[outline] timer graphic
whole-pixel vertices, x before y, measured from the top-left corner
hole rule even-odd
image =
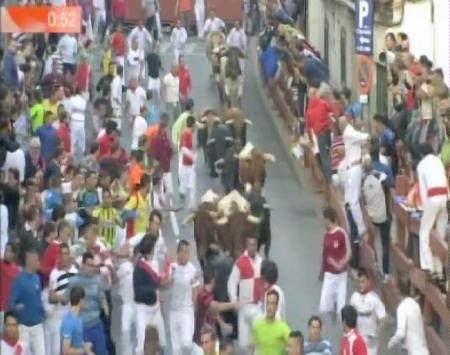
[[[0,32],[5,33],[14,33],[18,32],[25,33],[81,33],[81,7],[77,6],[11,6],[0,8]]]

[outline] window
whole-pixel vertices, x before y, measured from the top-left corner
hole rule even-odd
[[[340,75],[341,83],[342,87],[346,87],[347,73],[347,59],[346,54],[347,54],[346,50],[347,44],[347,37],[345,28],[341,27],[340,40],[340,52],[341,72],[341,77]]]
[[[325,65],[328,67],[329,61],[329,23],[327,18],[325,18],[324,29],[324,50],[323,57]]]
[[[376,65],[376,109],[378,113],[386,115],[388,114],[388,91],[385,89],[388,87],[387,80],[387,70],[386,66],[378,63]]]
[[[375,21],[379,24],[383,26],[390,27],[400,24],[403,20],[404,12],[405,0],[380,0],[375,3]]]

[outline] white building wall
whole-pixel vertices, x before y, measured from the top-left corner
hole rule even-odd
[[[345,28],[346,36],[346,42],[345,46],[346,52],[346,85],[354,90],[355,77],[354,77],[356,58],[354,50],[355,45],[354,28],[354,14],[350,8],[338,0],[309,0],[309,5],[308,24],[309,28],[308,39],[314,47],[316,47],[324,58],[325,48],[324,29],[325,19],[328,19],[329,29],[329,37],[328,41],[329,45],[328,51],[329,51],[328,65],[330,72],[332,85],[338,88],[342,88],[341,75],[341,30]]]

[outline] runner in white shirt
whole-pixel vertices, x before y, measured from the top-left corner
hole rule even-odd
[[[179,110],[179,100],[180,96],[179,87],[178,66],[177,64],[173,64],[170,72],[165,75],[163,79],[164,89],[164,97],[167,108],[167,112],[171,120],[175,120],[178,118]]]
[[[231,30],[228,36],[227,35],[226,43],[229,47],[233,47],[238,48],[245,56],[247,49],[247,38],[244,30],[241,25],[240,21],[236,21],[234,26]],[[239,60],[242,73],[244,70],[245,58],[241,58]]]
[[[133,150],[137,150],[139,145],[139,138],[145,134],[147,130],[147,122],[145,118],[147,113],[147,109],[146,106],[141,106],[140,113],[140,115],[139,115],[134,118],[132,130],[132,136],[131,149]]]
[[[194,333],[194,309],[193,300],[200,284],[198,274],[196,269],[190,261],[190,244],[185,240],[180,240],[177,247],[177,260],[170,265],[170,269],[172,290],[170,305],[169,327],[172,344],[173,355],[177,355],[190,354],[192,350],[192,341]]]
[[[87,105],[87,101],[83,97],[81,92],[77,89],[76,95],[72,96],[70,100],[70,104],[71,128],[71,144],[72,146],[71,151],[74,158],[77,163],[84,157],[86,140],[85,127],[85,116]]]
[[[95,13],[94,28],[93,27],[94,34],[100,34],[99,29],[106,25],[106,11],[105,0],[93,0],[93,5]],[[100,36],[100,40],[102,38],[101,34]]]
[[[188,36],[185,28],[181,26],[181,21],[177,19],[176,25],[173,29],[171,34],[171,38],[170,41],[174,51],[174,58],[177,63],[180,55],[184,54],[184,50]]]
[[[128,37],[129,46],[131,47],[132,42],[133,38],[137,38],[138,44],[140,49],[141,48],[146,54],[152,48],[152,44],[153,42],[152,37],[148,30],[144,27],[144,24],[142,20],[138,22],[138,26],[132,29]]]
[[[358,290],[353,293],[351,297],[350,303],[356,310],[358,314],[357,323],[357,328],[364,339],[366,343],[368,351],[368,355],[378,355],[378,338],[379,330],[386,318],[386,310],[384,305],[380,298],[373,290],[370,290],[369,275],[366,270],[362,269],[358,273]]]
[[[76,62],[78,50],[78,44],[76,39],[73,34],[66,34],[61,37],[58,43],[58,50],[61,55],[62,62],[63,64],[63,68],[64,72],[70,71],[74,76],[76,68]]]
[[[127,78],[127,83],[129,83],[131,79],[136,78],[140,79],[143,75],[144,63],[145,55],[143,49],[139,46],[139,42],[137,37],[132,37],[131,41],[131,45],[128,51],[127,58],[127,68],[126,72]]]
[[[121,128],[122,108],[122,96],[123,98],[122,86],[123,82],[122,81],[123,72],[124,68],[121,66],[117,66],[117,75],[113,79],[111,83],[111,105],[113,112],[114,119],[118,125],[119,130]]]
[[[51,343],[46,347],[52,352],[48,355],[59,355],[61,348],[61,339],[60,335],[61,331],[61,325],[63,318],[70,308],[70,306],[66,297],[66,290],[71,277],[75,276],[79,270],[71,263],[70,247],[66,244],[60,244],[59,266],[53,269],[49,278],[49,302],[54,305],[51,314],[48,314],[50,327],[49,332],[49,339],[45,339]]]
[[[400,292],[400,295],[402,299],[397,308],[397,327],[395,335],[390,340],[388,344],[389,349],[393,348],[396,344],[404,343],[407,355],[430,355],[427,345],[422,314],[420,306],[414,299],[409,296],[409,283],[407,279],[402,280],[397,280],[397,287]]]
[[[215,15],[214,11],[210,11],[209,17],[208,18],[205,23],[204,29],[204,33],[206,34],[216,32],[226,28],[225,24],[222,20],[215,16]]]
[[[134,300],[133,277],[134,266],[138,252],[138,248],[134,248],[133,253],[134,254],[133,259],[125,259],[119,262],[119,265],[116,273],[118,280],[117,290],[122,302],[121,305],[121,345],[122,345],[120,354],[127,355],[133,355],[133,337],[132,330],[136,328],[136,305]]]
[[[194,10],[195,14],[197,30],[197,34],[198,38],[202,39],[204,36],[204,32],[205,12],[205,0],[195,0]]]
[[[130,121],[128,122],[132,123],[135,117],[140,116],[141,108],[146,106],[147,99],[146,92],[143,88],[139,86],[137,78],[131,78],[129,88],[127,91],[126,96],[126,110],[127,116]]]

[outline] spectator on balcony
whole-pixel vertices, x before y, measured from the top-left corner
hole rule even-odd
[[[396,345],[403,342],[409,355],[429,355],[425,334],[424,325],[420,306],[413,298],[409,296],[410,285],[406,279],[397,280],[397,288],[401,297],[401,301],[397,308],[397,327],[395,335],[390,340],[388,344],[388,348],[391,349]]]
[[[392,170],[395,172],[397,171],[396,141],[395,132],[389,127],[389,122],[387,117],[379,114],[374,115],[375,128],[375,132],[376,132],[380,149],[380,153],[385,157],[389,159],[389,164],[392,168],[390,175],[392,176]]]
[[[345,98],[347,106],[345,111],[345,115],[350,119],[352,120],[352,125],[356,127],[361,127],[362,121],[362,117],[363,109],[361,103],[358,101],[352,101],[352,93],[350,89],[348,88],[344,88],[343,90],[343,94]]]
[[[344,189],[345,191],[344,198],[348,214],[351,218],[356,226],[356,230],[352,230],[354,258],[353,262],[356,266],[358,263],[358,255],[360,239],[366,232],[366,228],[363,219],[360,203],[360,189],[362,181],[362,169],[361,165],[362,153],[362,148],[368,141],[370,135],[356,130],[348,121],[346,116],[339,119],[339,128],[343,135],[345,150],[345,154],[344,165],[347,169]]]
[[[423,213],[420,225],[419,237],[420,247],[420,262],[421,268],[429,272],[432,278],[444,287],[445,280],[443,273],[443,265],[439,258],[433,254],[430,245],[430,234],[434,226],[436,226],[436,235],[440,240],[445,241],[446,226],[448,221],[447,208],[448,184],[444,166],[441,160],[433,154],[433,150],[430,143],[425,143],[421,147],[423,157],[417,167],[417,172],[421,199],[423,206]]]
[[[321,170],[327,183],[331,183],[331,164],[329,151],[331,144],[331,118],[333,114],[333,109],[329,102],[319,95],[319,90],[315,88],[310,88],[309,93],[309,101],[306,113],[306,127],[312,140],[317,140]]]
[[[390,240],[391,221],[390,216],[390,199],[388,179],[386,174],[375,169],[371,157],[366,157],[364,161],[365,176],[362,189],[368,215],[371,222],[377,228],[380,235],[382,248],[382,273],[386,281],[389,274],[389,262]]]

